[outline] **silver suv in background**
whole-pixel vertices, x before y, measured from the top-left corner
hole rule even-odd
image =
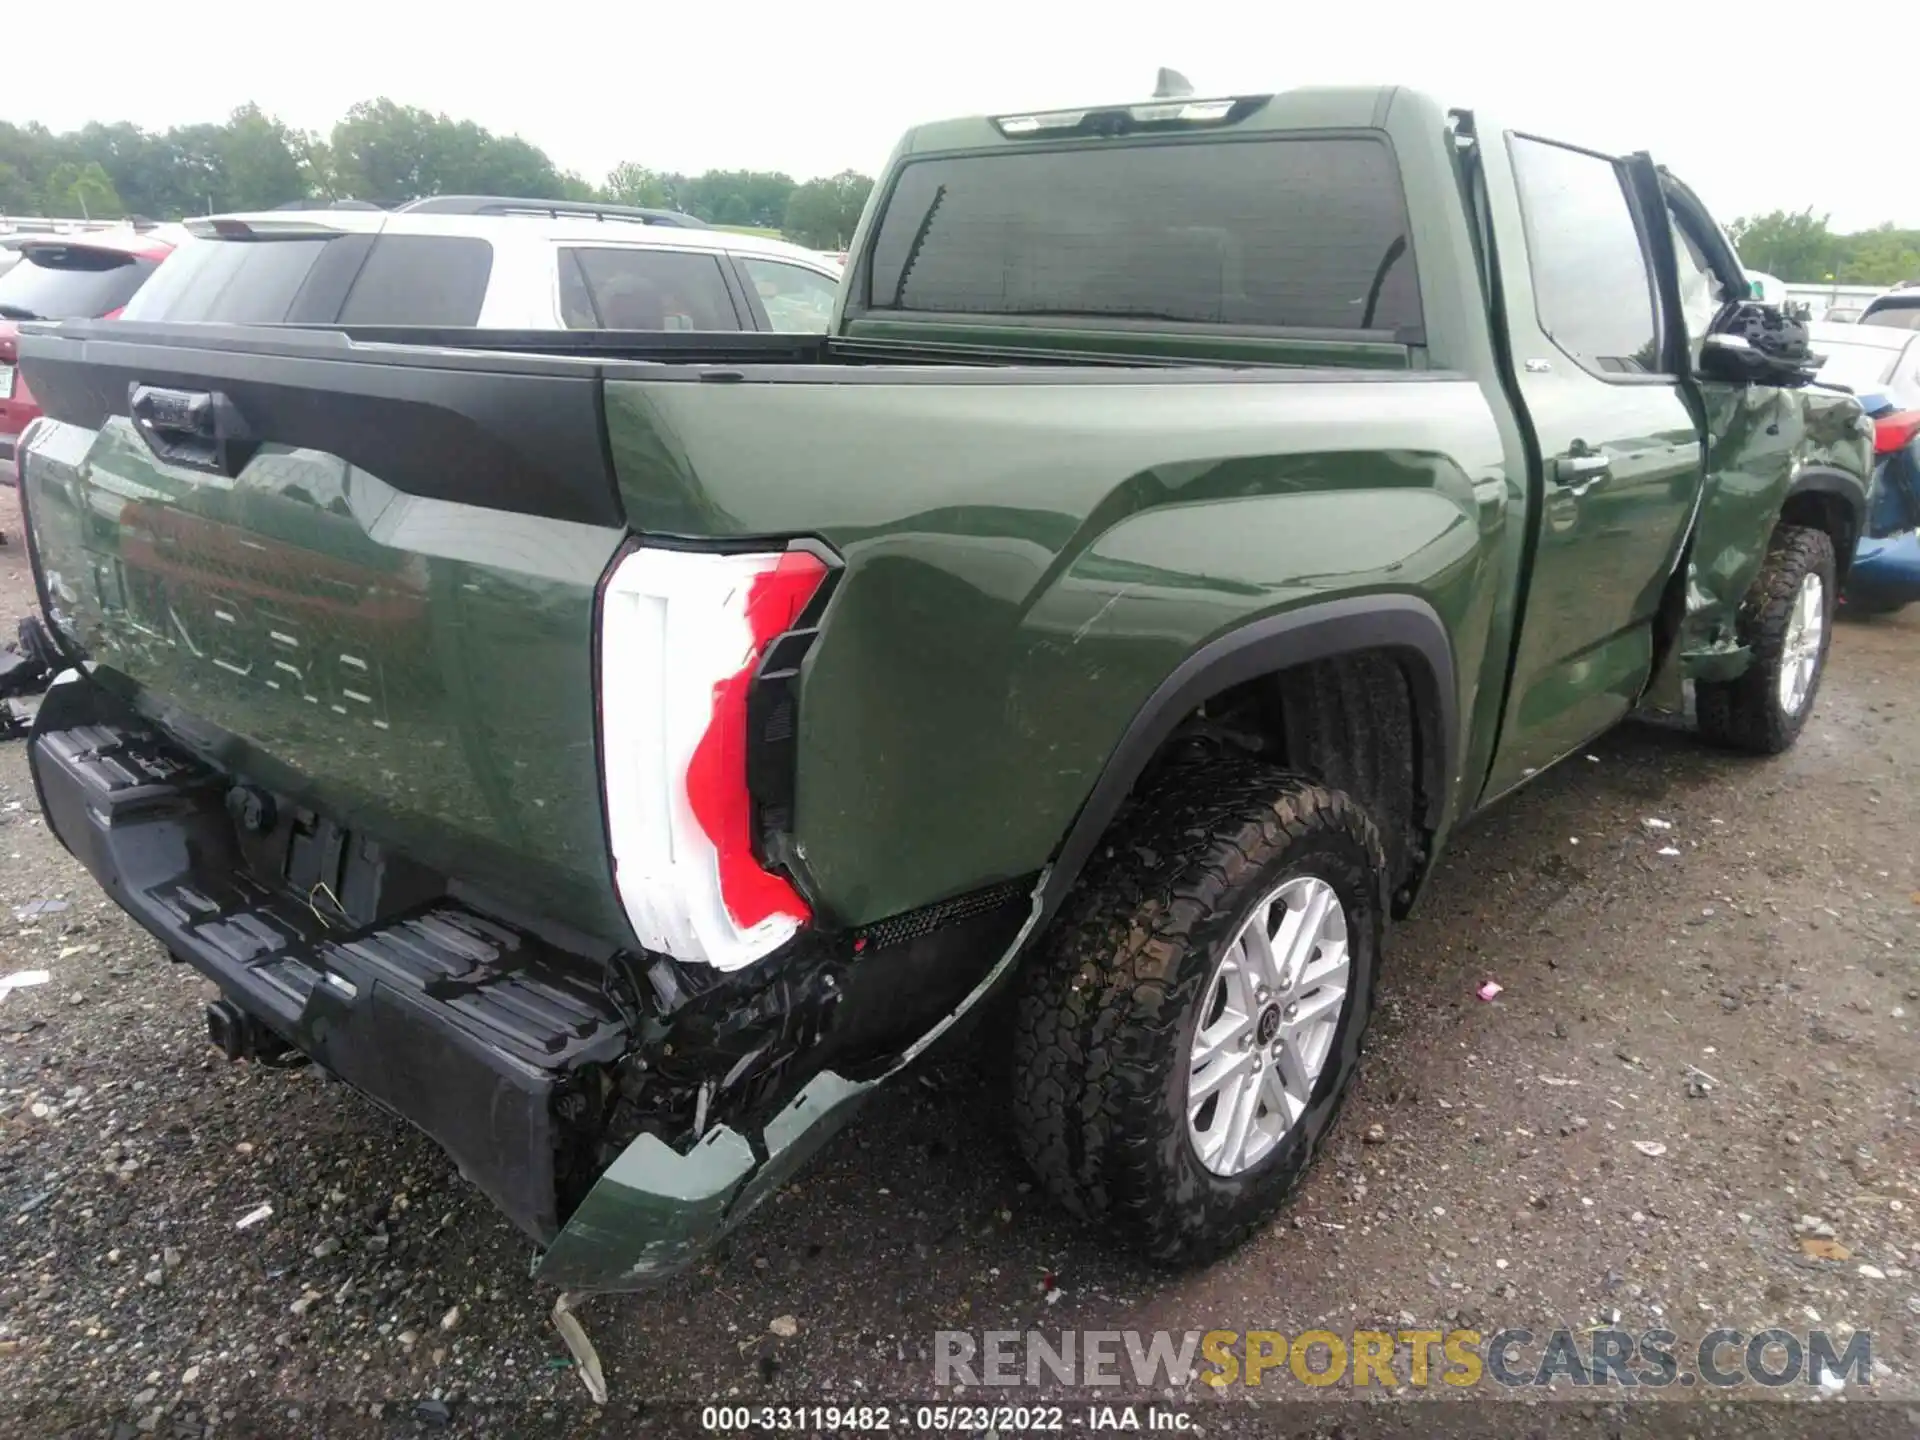
[[[496,197],[449,196],[417,201],[390,211],[367,208],[287,210],[190,220],[182,243],[123,313],[126,320],[373,325],[514,330],[570,329],[825,332],[831,319],[841,270],[817,252],[768,238],[716,230],[687,215],[628,207]]]
[[[1862,325],[1920,331],[1920,280],[1913,280],[1901,284],[1873,298],[1859,318]]]

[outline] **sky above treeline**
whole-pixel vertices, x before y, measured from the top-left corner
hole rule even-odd
[[[1830,214],[1835,229],[1920,225],[1920,186],[1889,183],[1889,165],[1913,130],[1911,93],[1872,63],[1874,39],[1845,25],[1795,34],[1766,22],[1764,9],[1712,7],[1690,1],[1551,4],[1461,0],[1449,6],[1386,0],[1354,5],[1250,3],[1104,5],[976,0],[962,7],[832,0],[820,4],[595,0],[545,7],[350,0],[296,6],[199,0],[186,10],[98,0],[84,7],[14,6],[0,24],[0,118],[72,130],[92,120],[129,120],[148,129],[219,119],[249,100],[296,128],[325,133],[352,103],[382,95],[522,137],[593,182],[622,160],[689,174],[711,169],[781,170],[800,178],[880,167],[901,130],[926,119],[1145,98],[1161,64],[1182,70],[1201,94],[1259,93],[1311,84],[1411,84],[1508,126],[1609,150],[1647,149],[1693,185],[1723,221],[1780,208]]]

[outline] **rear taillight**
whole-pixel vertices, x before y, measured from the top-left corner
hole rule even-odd
[[[1875,419],[1875,454],[1882,455],[1899,451],[1909,445],[1920,431],[1920,410],[1906,410],[1883,415]]]
[[[826,563],[807,551],[717,554],[641,547],[620,558],[603,587],[600,628],[601,746],[608,828],[618,892],[639,942],[648,949],[729,971],[751,964],[786,942],[811,915],[805,901],[786,878],[763,867],[756,854],[754,804],[748,785],[748,697],[761,656],[777,637],[793,628],[829,574]]]

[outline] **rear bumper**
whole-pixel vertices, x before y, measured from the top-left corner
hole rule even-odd
[[[956,902],[871,928],[840,960],[803,956],[757,980],[738,975],[672,1007],[656,996],[642,1024],[660,1032],[642,1042],[605,991],[601,962],[559,950],[537,936],[442,896],[367,928],[330,928],[313,905],[250,879],[225,802],[229,782],[70,670],[45,695],[30,742],[30,767],[49,828],[124,909],[253,1018],[439,1144],[516,1225],[547,1248],[535,1276],[570,1290],[637,1289],[691,1265],[834,1134],[872,1090],[934,1043],[1003,981],[1038,917],[1036,885],[1004,886],[992,904]],[[713,1120],[668,1142],[645,1130],[605,1163],[581,1123],[623,1062],[659,1078],[662,1054],[698,1062],[704,1046],[710,1073],[747,1069],[734,1055],[771,1056],[786,1079],[768,1090],[757,1119]],[[810,1012],[805,993],[824,998],[824,1011]],[[725,1080],[702,1087],[725,1099]]]
[[[559,1235],[557,1164],[564,1136],[554,1108],[570,1078],[585,1066],[613,1061],[630,1045],[625,1024],[580,966],[533,936],[441,899],[369,930],[330,930],[312,908],[253,883],[237,856],[224,779],[137,722],[102,718],[90,685],[71,679],[48,691],[30,741],[31,768],[49,828],[125,910],[243,1009],[333,1073],[441,1143],[466,1175],[526,1233],[545,1244]]]

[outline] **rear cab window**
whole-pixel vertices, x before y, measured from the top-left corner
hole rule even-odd
[[[263,227],[257,238],[195,236],[182,244],[124,313],[131,320],[249,324],[320,323],[465,327],[477,324],[491,272],[492,246],[475,237],[341,231],[269,232]]]
[[[126,307],[150,275],[155,273],[157,262],[113,249],[83,245],[39,244],[23,247],[20,260],[0,276],[0,318],[58,320],[102,317]]]
[[[1152,322],[1421,341],[1420,296],[1402,187],[1391,150],[1381,137],[1295,133],[1211,142],[1150,141],[1027,151],[1013,149],[907,162],[895,182],[871,247],[861,298],[868,312]]]

